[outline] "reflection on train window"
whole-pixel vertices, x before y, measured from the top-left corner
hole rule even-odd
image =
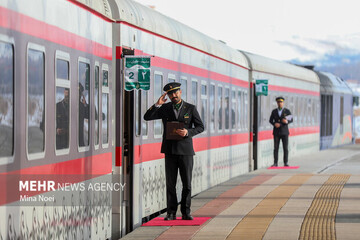
[[[303,119],[302,112],[302,98],[300,97],[298,97],[298,103],[297,101],[298,105],[297,103],[298,107],[297,110],[297,114],[296,114],[298,117],[298,126],[302,126],[302,117]]]
[[[103,70],[103,75],[102,94],[102,140],[102,144],[108,144],[109,142],[109,92],[108,83],[109,79],[108,76],[108,72],[107,70]]]
[[[0,106],[0,157],[8,157],[13,155],[14,144],[13,143],[13,116],[14,114],[13,106],[14,78],[14,54],[13,45],[8,43],[0,42]]]
[[[176,81],[175,76],[176,75],[170,74],[168,76],[168,82],[170,83],[171,82],[175,82]]]
[[[180,80],[181,85],[181,89],[182,93],[181,98],[185,101],[187,101],[187,79],[183,77]]]
[[[224,107],[223,100],[223,94],[222,87],[219,86],[218,89],[218,102],[219,106],[218,115],[218,121],[219,125],[218,129],[221,130],[223,129],[223,123],[222,125],[223,118],[222,120],[223,114],[222,115],[223,111],[223,105]]]
[[[158,99],[162,94],[163,90],[163,76],[159,74],[155,74],[154,83],[154,102],[156,103]],[[154,135],[158,137],[162,135],[162,124],[161,120],[155,120],[154,123]]]
[[[191,103],[196,106],[198,101],[196,100],[198,100],[197,97],[197,93],[198,85],[197,81],[194,81],[193,79],[192,84],[192,96],[191,101],[192,101]]]
[[[64,79],[68,80],[69,78],[69,62],[65,60],[60,59],[56,59],[56,77],[59,79]]]
[[[28,134],[27,145],[29,154],[34,153],[39,153],[44,151],[45,139],[45,69],[44,52],[36,50],[30,49],[28,51],[28,74],[27,72],[28,80],[28,109],[27,126]]]
[[[243,102],[244,104],[242,97],[243,99],[242,93],[243,92],[239,90],[238,92],[237,109],[238,120],[237,124],[239,129],[242,129],[243,125],[243,122],[242,124],[244,117],[244,116],[241,110],[244,105]]]
[[[343,134],[343,125],[344,127],[343,123],[344,109],[344,98],[342,95],[340,98],[340,134]]]
[[[141,113],[140,120],[142,123],[142,136],[147,136],[148,134],[148,121],[142,121],[142,115],[143,117],[145,113],[149,107],[148,104],[148,91],[141,91],[141,98],[142,96],[141,105]]]
[[[60,87],[56,87],[56,150],[69,148],[69,113],[70,113],[69,109],[70,89],[68,88]]]
[[[209,108],[210,114],[209,112],[210,120],[210,131],[213,132],[215,131],[215,85],[213,84],[210,85],[209,94],[209,100],[210,100],[209,104]]]
[[[103,93],[102,96],[102,111],[103,115],[102,124],[102,142],[103,144],[107,144],[109,139],[108,138],[108,119],[109,115],[108,110],[109,106],[108,99],[108,95],[107,93]]]
[[[229,104],[230,106],[229,95],[230,92],[229,88],[225,88],[225,104],[224,102],[225,106],[224,105],[225,109],[225,129],[228,130],[230,125],[229,126],[230,114],[230,108]]]
[[[69,132],[70,121],[69,123],[70,117],[69,118],[70,110],[70,92],[69,69],[69,62],[65,60],[56,58],[56,93],[55,97],[56,105],[56,125],[55,129],[56,141],[56,150],[65,149],[69,148],[69,136],[70,136]]]
[[[204,124],[205,130],[206,132],[207,124],[207,115],[208,117],[207,110],[207,100],[208,102],[207,95],[207,86],[205,84],[201,84],[201,119],[202,119]]]
[[[246,91],[243,96],[244,98],[245,106],[243,108],[244,118],[243,123],[243,127],[246,129],[248,129],[248,111],[249,113],[248,108],[248,94]]]
[[[236,95],[235,91],[231,91],[231,98],[232,102],[231,109],[231,128],[234,129],[235,129],[236,119]]]
[[[94,110],[95,114],[94,129],[94,143],[95,145],[99,145],[99,134],[100,116],[99,107],[100,103],[99,98],[99,90],[100,92],[99,81],[100,69],[98,65],[96,65],[95,68],[95,77],[94,100]]]
[[[79,61],[78,78],[78,94],[79,98],[78,121],[79,121],[78,128],[78,145],[81,147],[85,146],[89,146],[90,138],[90,117],[89,119],[90,111],[90,64]]]

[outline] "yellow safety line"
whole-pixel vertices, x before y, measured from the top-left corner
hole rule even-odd
[[[311,239],[315,240],[320,239],[332,240],[336,240],[335,223],[335,219],[340,199],[341,192],[345,183],[349,180],[350,175],[340,174],[335,174],[330,177],[318,191],[315,196],[313,201],[305,217],[301,227],[299,239],[302,240],[306,240]]]
[[[300,175],[296,175],[292,177],[272,191],[250,212],[243,218],[228,236],[227,239],[232,240],[247,239],[245,240],[254,239],[262,239],[269,226],[273,219],[295,191],[303,184],[313,175],[306,175],[302,174]]]

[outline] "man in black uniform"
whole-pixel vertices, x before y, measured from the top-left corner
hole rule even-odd
[[[269,122],[274,126],[273,130],[274,142],[274,164],[271,166],[278,166],[278,153],[280,141],[281,138],[283,146],[284,154],[284,166],[289,166],[288,163],[288,139],[289,133],[288,124],[292,122],[293,121],[291,113],[289,109],[285,108],[284,107],[284,102],[285,98],[281,97],[276,98],[276,99],[278,107],[272,111]]]
[[[182,220],[192,220],[193,218],[190,213],[191,199],[191,186],[193,163],[193,155],[195,155],[193,147],[192,137],[204,131],[204,125],[195,106],[186,102],[181,99],[180,83],[172,82],[165,85],[163,89],[165,92],[153,106],[148,109],[143,118],[147,121],[151,120],[162,119],[164,130],[163,139],[161,149],[161,153],[165,153],[165,166],[166,178],[167,200],[167,215],[163,220],[175,220],[178,205],[176,191],[176,182],[179,169],[183,187],[182,191],[181,206]],[[180,136],[178,140],[170,140],[167,134],[167,123],[176,121],[184,124],[184,128],[175,130],[176,134]],[[171,101],[172,102],[166,103],[166,94]]]

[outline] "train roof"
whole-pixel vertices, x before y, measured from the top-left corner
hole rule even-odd
[[[282,76],[312,82],[319,84],[319,79],[315,73],[311,70],[298,66],[288,63],[261,56],[259,55],[243,51],[242,51],[248,58],[249,65],[251,70]]]
[[[324,72],[316,71],[320,79],[321,84],[320,91],[322,93],[328,94],[335,93],[353,94],[351,89],[350,88],[340,77],[336,76],[333,74],[328,72]]]
[[[247,58],[241,53],[219,41],[211,38],[202,33],[179,22],[156,11],[131,0],[108,0],[111,5],[116,4],[113,10],[113,19],[119,22],[126,22],[140,28],[162,36],[191,47],[228,61],[246,68],[248,68]],[[115,10],[116,6],[118,10]]]
[[[94,11],[99,14],[96,15],[101,15],[105,18],[113,22],[111,8],[108,0],[97,1],[81,0],[69,0],[75,3],[79,3]]]

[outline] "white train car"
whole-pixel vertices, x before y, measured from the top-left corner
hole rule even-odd
[[[124,197],[129,200],[129,206],[122,209],[126,220],[122,225],[132,228],[140,225],[144,219],[166,208],[166,199],[164,157],[160,152],[162,133],[161,121],[144,122],[143,115],[150,106],[155,103],[162,93],[163,86],[169,82],[176,81],[182,84],[183,99],[196,106],[205,124],[205,132],[194,138],[195,152],[192,189],[193,195],[238,175],[249,171],[249,107],[248,100],[249,96],[248,67],[246,58],[243,54],[172,19],[130,0],[117,0],[112,3],[114,21],[114,47],[116,51],[116,81],[120,95],[116,96],[120,111],[116,122],[124,123],[115,134],[125,141],[116,145],[123,156],[119,155],[122,165],[117,169],[126,168],[130,171],[118,170],[124,172],[125,185],[131,189]],[[122,89],[123,83],[123,57],[127,55],[151,55],[151,87],[149,91],[141,91],[127,92]],[[182,189],[179,183],[178,190]]]
[[[254,169],[267,167],[273,164],[273,151],[274,147],[272,131],[273,127],[269,122],[271,111],[278,107],[275,100],[277,96],[281,96],[285,98],[285,107],[289,109],[292,113],[295,121],[289,125],[289,158],[303,154],[319,151],[320,111],[320,82],[318,76],[312,71],[305,68],[278,61],[250,53],[243,52],[248,58],[251,71],[250,79],[253,83],[257,79],[264,79],[268,80],[268,96],[255,96],[252,103],[254,128],[253,149],[254,154],[253,158],[254,162]],[[281,164],[283,155],[281,146],[280,148],[279,155],[279,163]]]

